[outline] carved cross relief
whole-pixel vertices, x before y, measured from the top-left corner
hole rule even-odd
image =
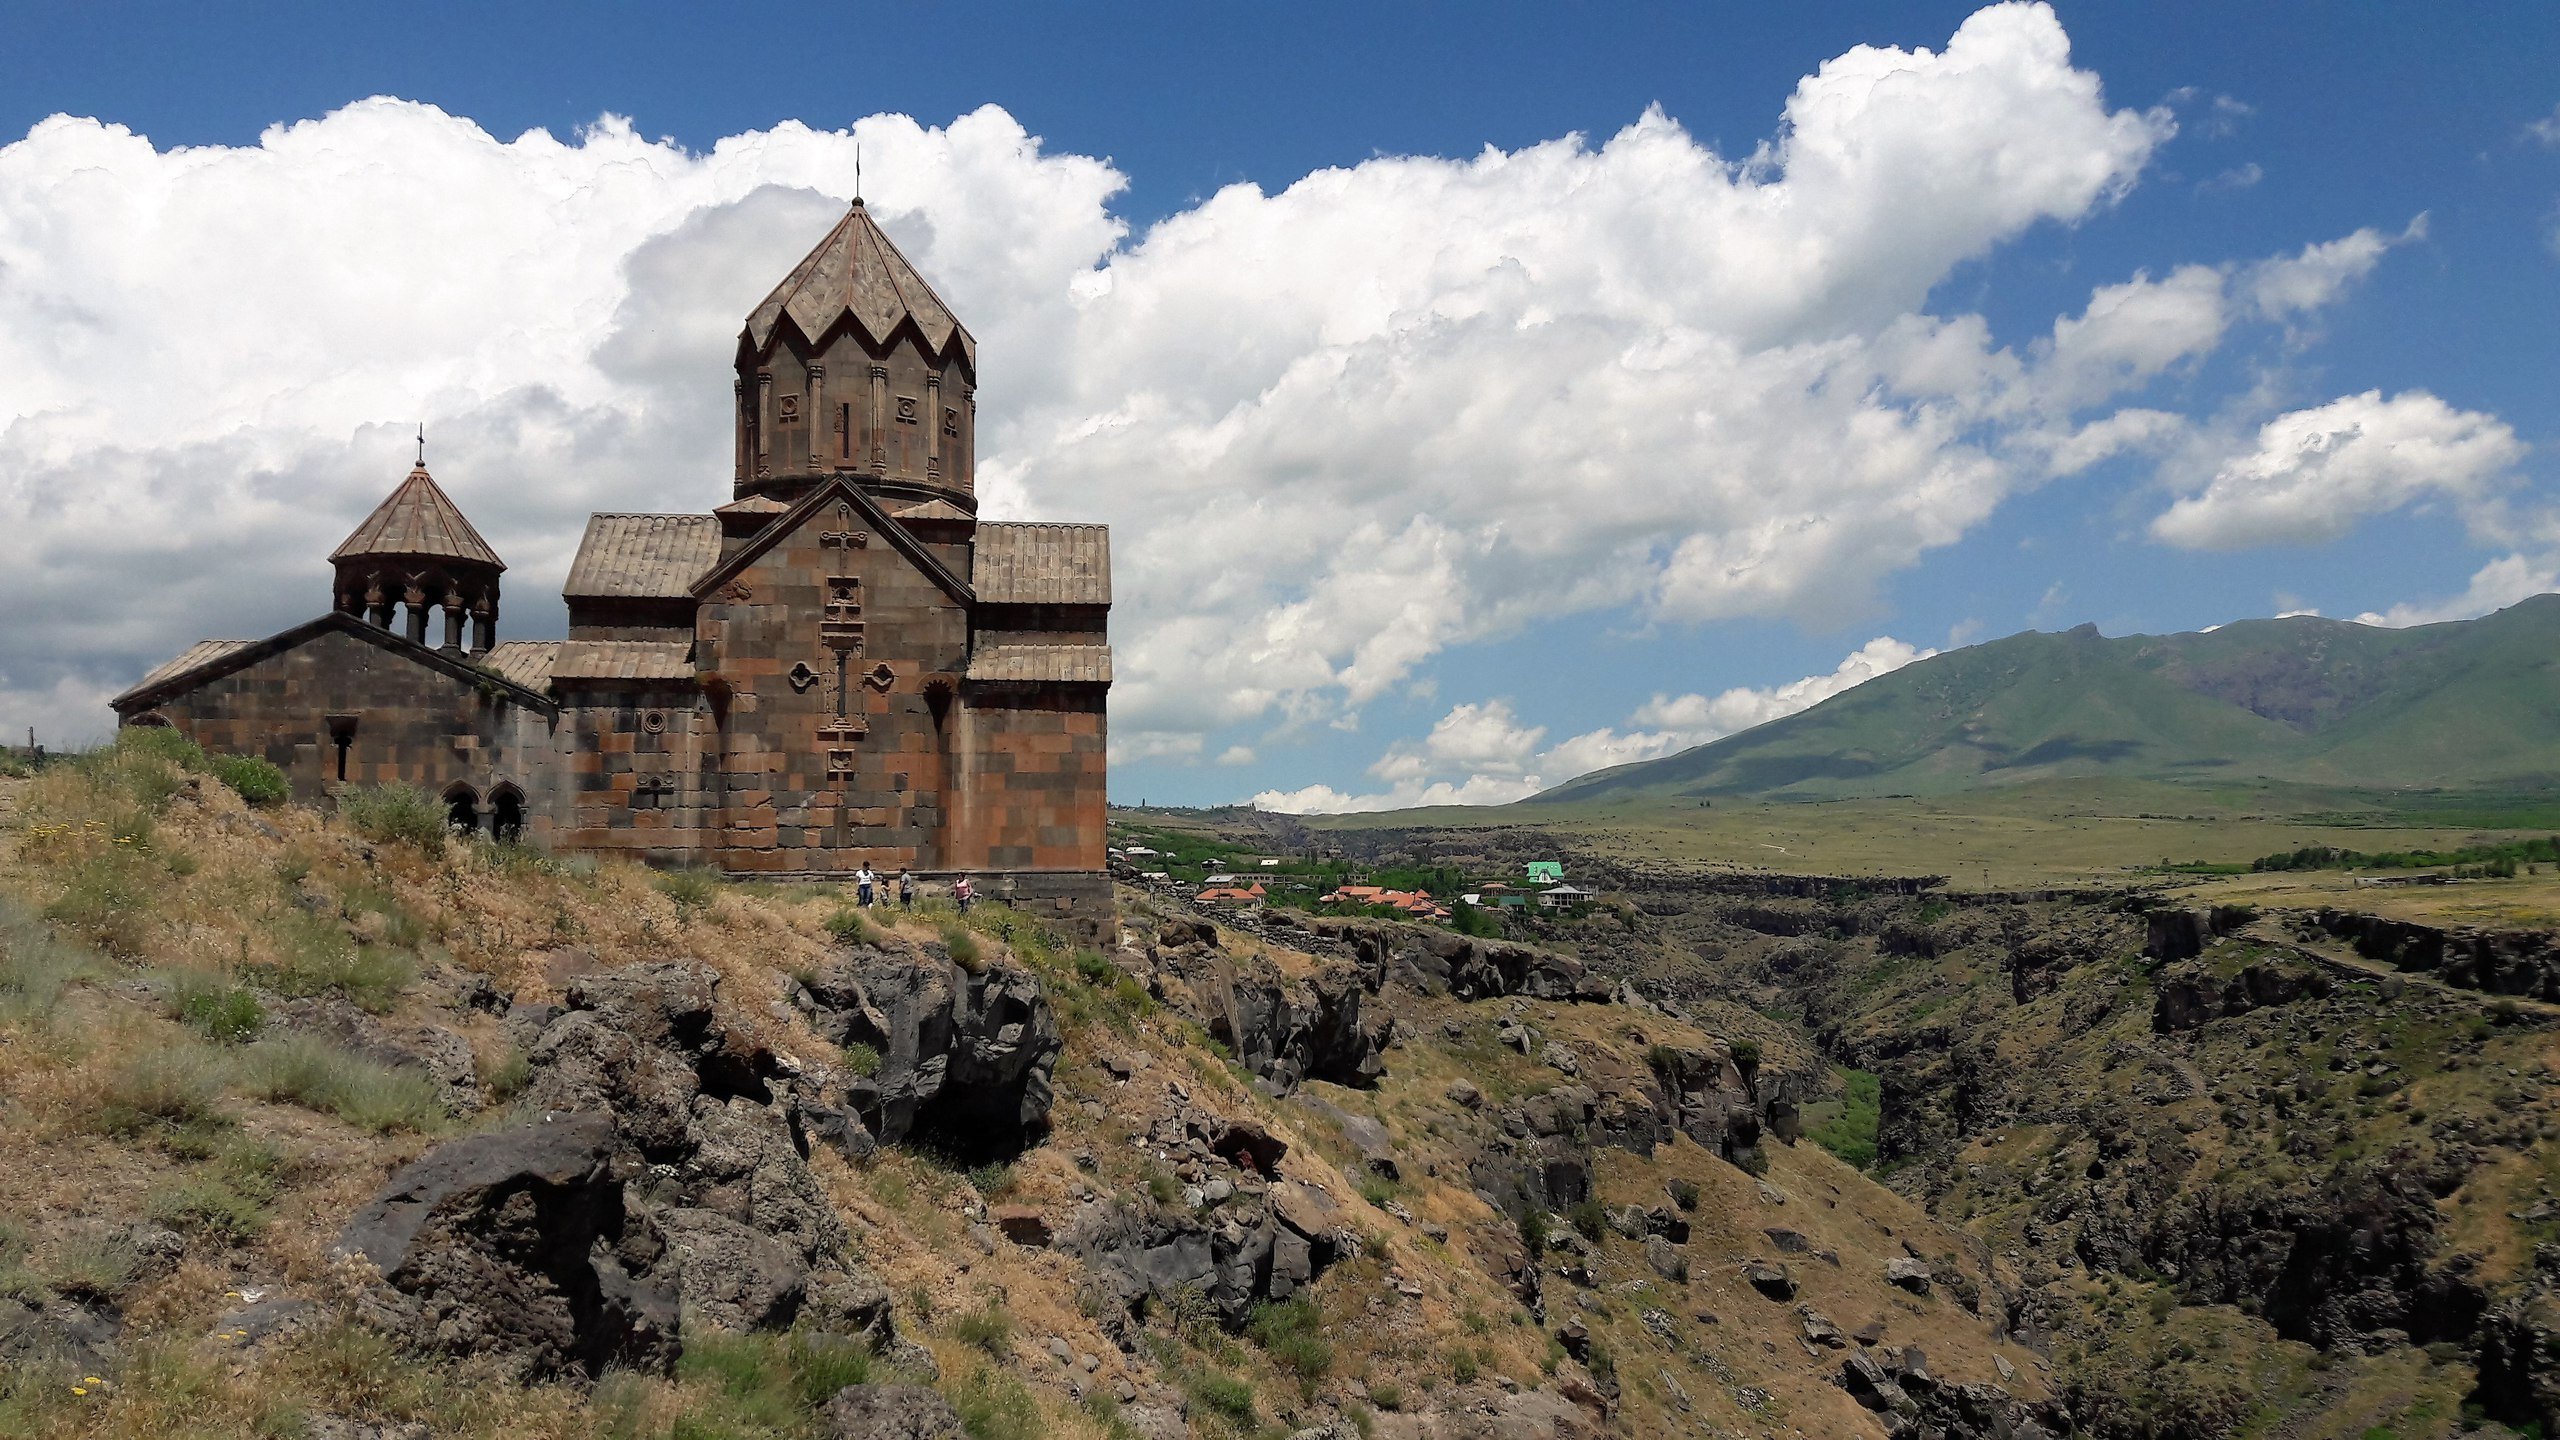
[[[821,548],[852,549],[867,548],[869,537],[867,531],[854,529],[855,513],[849,504],[839,501],[834,513],[835,528],[821,532],[819,537]]]

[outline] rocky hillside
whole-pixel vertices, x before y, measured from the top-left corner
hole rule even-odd
[[[0,1432],[13,1436],[646,1437],[1698,1436],[2059,1435],[2071,1425],[2049,1370],[2047,1252],[1930,1218],[1933,1186],[1886,1188],[1802,1136],[1836,1089],[1832,1030],[1802,1030],[1701,992],[1673,1011],[1557,952],[1375,925],[1247,934],[1132,899],[1109,950],[1077,950],[1003,906],[863,916],[828,889],[737,886],[446,840],[395,796],[365,796],[342,817],[248,805],[200,759],[144,731],[124,747],[0,787]]]
[[[1932,895],[1770,877],[1617,874],[1611,882],[1634,896],[1621,925],[1590,927],[1579,948],[1587,964],[1697,1005],[1744,1004],[1829,1061],[1865,1096],[1860,1156],[1884,1182],[2018,1275],[2005,1318],[2012,1334],[2052,1356],[2055,1392],[2087,1434],[2128,1437],[2497,1435],[2560,1432],[2560,1090],[2553,1086],[2558,1008],[2542,1001],[2548,938],[2389,925],[2330,911],[2191,910],[2153,894]],[[1840,1106],[1817,1102],[1802,1119],[1828,1138],[1849,1135]]]

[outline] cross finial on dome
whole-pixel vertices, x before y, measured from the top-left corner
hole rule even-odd
[[[425,443],[423,429],[423,421],[419,421],[417,432],[417,468],[423,470]]]

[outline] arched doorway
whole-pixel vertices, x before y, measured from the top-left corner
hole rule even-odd
[[[521,841],[524,823],[523,796],[512,784],[502,784],[493,791],[490,798],[491,810],[491,831],[493,838],[502,843],[513,843]]]
[[[462,833],[476,833],[479,828],[478,796],[470,786],[458,784],[446,790],[444,797],[447,808],[449,829]]]

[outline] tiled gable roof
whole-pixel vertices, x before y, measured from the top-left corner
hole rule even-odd
[[[422,465],[414,469],[329,557],[333,562],[371,555],[464,560],[503,570],[506,566]]]
[[[998,522],[981,524],[976,531],[971,586],[979,601],[994,603],[1110,605],[1109,531],[1106,525]]]
[[[979,647],[970,659],[964,678],[972,681],[989,682],[1080,683],[1109,684],[1112,679],[1112,659],[1109,645],[996,644]]]
[[[182,653],[150,671],[126,693],[147,690],[162,681],[211,663],[257,642],[252,640],[203,640],[195,643]]]
[[[692,584],[720,560],[721,530],[716,516],[695,514],[677,515],[599,513],[592,515],[563,591],[566,598],[689,598]]]
[[[692,680],[696,674],[690,637],[661,640],[562,640],[551,668],[552,680]]]
[[[480,665],[510,682],[538,692],[548,688],[554,663],[561,641],[510,640],[499,643],[477,659]]]

